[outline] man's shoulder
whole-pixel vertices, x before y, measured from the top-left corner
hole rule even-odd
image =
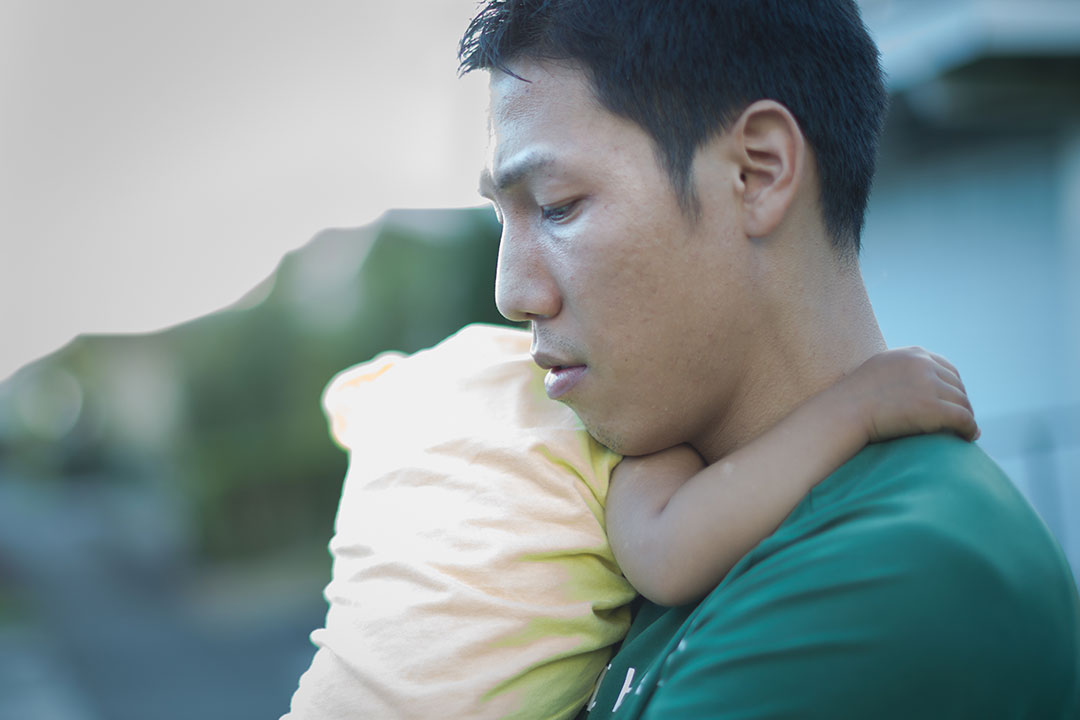
[[[871,445],[813,489],[790,519],[795,521],[851,524],[856,531],[877,534],[942,531],[959,536],[979,537],[985,535],[998,537],[1007,530],[1031,533],[1053,543],[1044,525],[1028,502],[1002,470],[977,445],[949,435],[922,435]]]
[[[640,612],[600,695],[600,706],[617,707],[625,694],[624,714],[632,718],[645,707],[659,717],[708,717],[745,711],[746,716],[837,717],[1072,717],[1080,699],[1080,601],[1065,559],[1039,519],[995,464],[978,447],[947,437],[918,437],[870,447],[817,487],[776,531],[753,549],[697,607],[661,609],[649,605]]]
[[[812,494],[814,503],[850,498],[872,501],[876,498],[903,495],[919,496],[926,492],[938,499],[949,496],[985,496],[997,503],[1023,504],[1022,498],[1006,475],[978,445],[948,434],[935,434],[905,437],[868,446],[819,485]]]
[[[978,446],[945,434],[912,437],[870,446],[813,490],[776,536],[784,544],[818,541],[841,549],[854,544],[866,551],[894,557],[912,577],[934,577],[938,587],[964,582],[962,569],[982,569],[1003,584],[1024,587],[1038,577],[1057,576],[1071,584],[1071,577],[1062,552],[1035,511],[1006,475]]]
[[[824,663],[830,649],[847,648],[835,667],[881,692],[897,690],[891,674],[910,676],[944,703],[958,702],[953,686],[975,691],[984,678],[1009,688],[1018,682],[1039,692],[1004,691],[1002,698],[1036,698],[1052,707],[1079,691],[1074,675],[1080,667],[1080,603],[1071,573],[1058,545],[1005,475],[975,446],[948,438],[909,438],[863,454],[806,500],[780,529],[748,555],[700,607],[692,625],[700,643],[726,643],[748,632],[801,645]]]
[[[870,447],[819,486],[776,534],[760,546],[757,562],[781,571],[766,592],[852,591],[853,606],[865,602],[893,621],[897,633],[892,642],[928,643],[939,650],[981,646],[1015,654],[1061,652],[1064,665],[1076,667],[1080,626],[1076,584],[1062,551],[1034,510],[1001,469],[978,446],[947,435],[911,437]],[[1072,639],[1061,643],[1062,633]]]

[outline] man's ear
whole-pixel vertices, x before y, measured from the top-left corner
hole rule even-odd
[[[738,188],[743,206],[744,230],[749,237],[763,237],[773,232],[783,219],[794,199],[802,180],[806,161],[805,140],[796,120],[787,108],[773,100],[761,100],[753,103],[745,109],[729,131],[734,159],[739,169]]]

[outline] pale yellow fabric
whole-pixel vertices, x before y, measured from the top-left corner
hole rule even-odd
[[[311,634],[317,653],[293,698],[290,719],[387,718],[572,718],[587,699],[612,649],[627,631],[633,590],[618,571],[605,536],[602,516],[609,475],[619,457],[593,441],[566,407],[545,397],[542,372],[529,359],[529,333],[490,326],[470,326],[433,348],[407,358],[390,353],[340,374],[329,385],[323,400],[334,437],[351,455],[331,545],[334,572],[325,593],[330,605],[325,627]]]

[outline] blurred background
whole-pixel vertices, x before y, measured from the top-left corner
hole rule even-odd
[[[314,652],[307,635],[324,620],[329,540],[346,458],[330,441],[318,401],[333,374],[389,348],[414,352],[472,321],[499,322],[492,298],[498,231],[491,211],[472,207],[485,144],[483,77],[456,79],[454,50],[473,8],[472,0],[424,0],[402,3],[135,0],[0,0],[0,498],[0,720],[79,720],[279,717]],[[1080,53],[1080,4],[1070,0],[864,0],[864,14],[882,49],[894,100],[864,239],[863,272],[889,344],[924,344],[960,366],[983,429],[982,446],[1012,475],[1080,570]]]

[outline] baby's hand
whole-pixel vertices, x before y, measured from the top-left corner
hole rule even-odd
[[[855,400],[870,442],[875,442],[907,435],[950,431],[967,440],[976,440],[980,433],[964,386],[955,367],[942,357],[918,347],[910,347],[885,351],[871,358],[836,386]]]

